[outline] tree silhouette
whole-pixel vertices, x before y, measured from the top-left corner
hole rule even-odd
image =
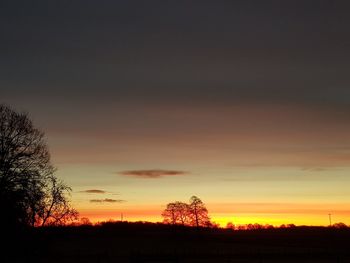
[[[67,221],[77,219],[78,215],[77,211],[75,209],[71,208],[66,196],[71,190],[69,187],[55,177],[51,175],[48,179],[48,184],[46,189],[45,187],[45,193],[44,198],[41,199],[41,206],[39,210],[36,215],[35,225],[41,226],[50,225],[64,225]]]
[[[210,219],[208,215],[208,211],[205,206],[203,202],[197,196],[192,196],[190,200],[190,204],[183,203],[178,201],[171,203],[167,204],[166,208],[162,214],[163,218],[163,222],[166,223],[175,225],[176,224],[199,227],[200,226],[211,226]]]
[[[26,113],[19,113],[4,105],[0,105],[0,209],[7,212],[0,217],[1,223],[8,226],[27,225],[35,226],[40,225],[51,225],[62,224],[66,221],[77,217],[77,211],[70,207],[67,197],[71,189],[54,176],[55,169],[50,161],[50,155],[44,137],[44,133],[33,126],[32,122]]]
[[[191,220],[191,225],[198,227],[201,226],[207,226],[210,221],[208,214],[208,211],[201,199],[196,196],[192,196],[190,199],[190,203],[189,205]]]
[[[189,212],[189,208],[188,204],[181,202],[177,201],[172,203],[167,204],[167,208],[163,211],[162,215],[164,219],[164,223],[169,223],[175,225],[175,224],[188,225],[190,222]]]
[[[225,229],[226,227],[226,229],[235,230],[235,226],[234,223],[230,222],[229,221],[226,225]]]
[[[348,227],[345,223],[341,222],[337,223],[336,223],[331,226],[334,228],[340,228],[341,229],[348,228]]]
[[[168,203],[166,209],[162,212],[163,222],[166,223],[175,225],[177,222],[177,216],[176,207],[175,203]]]

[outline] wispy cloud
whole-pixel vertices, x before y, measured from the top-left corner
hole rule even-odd
[[[80,191],[82,193],[89,193],[98,194],[102,194],[106,193],[106,191],[97,189],[90,189],[86,190]]]
[[[119,172],[119,174],[127,176],[137,177],[144,178],[158,178],[168,176],[172,176],[183,175],[187,173],[184,171],[174,170],[156,169],[152,169],[150,170],[132,170]]]
[[[112,199],[106,198],[104,199],[93,199],[89,201],[92,203],[119,203],[126,202],[126,200],[116,199]]]
[[[331,171],[338,170],[341,168],[331,167],[304,167],[300,169],[303,171],[316,172],[320,172]]]

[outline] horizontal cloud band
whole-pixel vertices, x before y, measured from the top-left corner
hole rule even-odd
[[[127,176],[139,177],[144,178],[158,178],[166,176],[171,176],[182,175],[186,174],[186,172],[177,170],[172,170],[156,169],[152,169],[150,170],[137,170],[123,171],[119,173],[119,174]]]
[[[93,199],[89,201],[92,203],[120,203],[125,202],[127,201],[123,200],[118,199],[118,200],[106,198],[104,199]]]
[[[90,190],[79,191],[82,193],[86,193],[101,194],[105,193],[107,192],[103,190],[93,189],[88,189]]]

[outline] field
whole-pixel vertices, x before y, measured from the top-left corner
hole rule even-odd
[[[8,262],[46,262],[55,263],[70,262],[74,263],[81,262],[132,262],[187,262],[199,263],[214,262],[243,262],[247,263],[254,262],[317,262],[321,263],[332,262],[350,262],[350,251],[349,247],[350,235],[350,229],[345,229],[306,227],[302,227],[282,229],[268,229],[244,231],[236,231],[220,229],[200,229],[150,224],[140,224],[120,223],[107,225],[100,227],[69,227],[32,229],[21,235],[13,236],[8,243],[9,247],[4,254]]]

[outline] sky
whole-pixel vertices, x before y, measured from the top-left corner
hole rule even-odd
[[[207,206],[212,220],[224,226],[228,221],[237,224],[255,223],[268,224],[327,225],[330,212],[334,222],[350,223],[350,32],[350,1],[165,1],[129,1],[54,0],[50,1],[0,1],[0,102],[29,113],[35,125],[44,131],[58,176],[72,187],[72,202],[82,216],[94,221],[119,219],[122,213],[125,220],[162,221],[161,212],[170,201],[187,201],[193,195],[200,197]]]

